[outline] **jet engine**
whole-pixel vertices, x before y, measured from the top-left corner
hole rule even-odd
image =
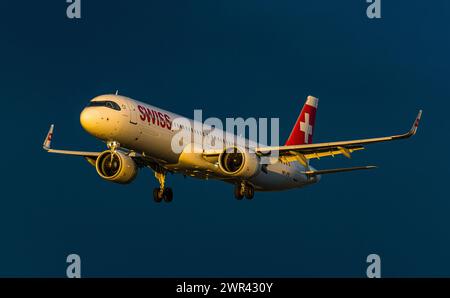
[[[238,177],[246,179],[250,178],[256,175],[260,172],[261,168],[259,157],[256,154],[245,151],[235,147],[225,149],[219,156],[218,162],[220,170],[227,175],[231,177]]]
[[[95,164],[97,172],[100,176],[102,178],[108,181],[121,184],[128,184],[134,180],[138,172],[138,168],[136,164],[133,159],[122,152],[118,151],[112,152],[108,150],[100,154],[97,159]]]

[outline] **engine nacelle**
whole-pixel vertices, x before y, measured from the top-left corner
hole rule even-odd
[[[101,178],[115,183],[126,184],[132,182],[135,178],[138,172],[138,168],[136,164],[133,159],[122,152],[117,151],[111,155],[111,151],[106,151],[101,153],[97,159],[95,164],[97,172]]]
[[[256,154],[245,151],[235,147],[236,148],[228,148],[223,151],[220,155],[218,161],[219,167],[222,172],[229,176],[234,177],[240,177],[246,179],[250,178],[258,174],[261,170],[261,166],[259,158]]]

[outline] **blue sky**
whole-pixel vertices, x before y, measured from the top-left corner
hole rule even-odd
[[[449,105],[450,2],[446,1],[382,1],[382,20],[368,20],[365,1],[101,1],[82,1],[82,20],[68,20],[65,15],[66,1],[6,2],[2,4],[0,74],[2,84],[3,170],[1,174],[0,229],[3,240],[0,249],[0,276],[65,276],[67,254],[76,253],[81,257],[84,276],[365,276],[367,254],[377,253],[381,256],[383,276],[450,276],[449,200],[446,186],[449,175],[449,149],[447,112]],[[169,175],[167,183],[174,189],[175,199],[172,204],[156,205],[152,199],[152,190],[157,184],[150,171],[142,171],[132,185],[122,186],[102,181],[88,163],[80,158],[50,156],[41,150],[41,145],[50,124],[56,124],[53,146],[70,149],[103,150],[105,146],[84,132],[79,123],[79,113],[91,98],[118,90],[123,94],[187,116],[192,116],[195,108],[202,108],[205,117],[279,117],[282,139],[287,137],[307,95],[312,94],[320,98],[314,138],[316,142],[386,135],[407,131],[420,107],[425,112],[417,136],[410,140],[370,146],[349,160],[342,158],[315,160],[313,164],[318,169],[371,164],[379,165],[378,170],[325,176],[320,183],[309,188],[277,193],[257,193],[255,200],[238,202],[234,199],[232,186],[215,181],[201,181]]]

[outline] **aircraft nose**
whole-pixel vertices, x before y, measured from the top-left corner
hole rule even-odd
[[[95,134],[99,125],[100,117],[100,113],[95,108],[89,107],[83,110],[80,115],[80,122],[82,126],[87,132],[91,134]]]

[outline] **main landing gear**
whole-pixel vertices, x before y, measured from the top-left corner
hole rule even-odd
[[[242,200],[244,197],[244,196],[249,200],[253,199],[254,197],[255,191],[253,186],[244,182],[242,182],[235,185],[234,194],[236,199],[238,200]]]
[[[155,202],[159,203],[164,200],[166,203],[172,202],[173,198],[173,192],[171,188],[167,187],[165,187],[165,183],[166,173],[164,172],[156,172],[155,170],[155,176],[159,182],[160,183],[160,187],[153,190],[153,197]]]

